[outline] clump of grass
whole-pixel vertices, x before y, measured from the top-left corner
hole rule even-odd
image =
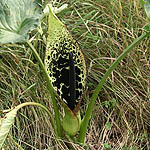
[[[70,143],[74,149],[131,149],[149,149],[149,130],[150,126],[149,121],[149,109],[150,105],[149,101],[150,97],[149,90],[149,79],[150,75],[149,62],[149,40],[144,40],[139,46],[124,59],[112,74],[100,93],[95,105],[95,107],[86,138],[86,145],[82,147],[73,143]],[[128,0],[120,1],[111,1],[107,0],[97,1],[85,0],[87,1],[79,0],[76,1],[72,0],[70,1],[62,1],[65,3],[69,2],[69,8],[62,13],[61,14],[65,23],[70,30],[74,37],[79,42],[85,56],[88,68],[87,87],[82,102],[81,111],[84,115],[84,111],[87,107],[90,96],[98,83],[110,65],[134,39],[138,37],[143,31],[141,29],[145,23],[145,18],[143,10],[137,2]],[[8,45],[0,48],[0,109],[7,109],[22,102],[33,101],[43,103],[51,109],[49,110],[53,113],[50,97],[47,90],[45,81],[37,63],[30,50],[25,45],[16,45],[12,46]],[[20,115],[25,116],[20,119],[18,115],[16,122],[11,132],[12,132],[16,141],[25,149],[69,149],[66,141],[58,140],[55,139],[54,133],[47,116],[35,108],[25,108],[21,110]],[[34,45],[37,49],[40,55],[44,59],[45,49],[45,42],[43,37],[38,32],[34,39]],[[8,139],[7,141],[9,149],[13,149],[13,142]],[[61,5],[63,3],[58,2],[57,5]]]

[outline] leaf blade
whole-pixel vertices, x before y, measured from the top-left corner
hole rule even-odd
[[[2,148],[4,142],[10,130],[10,129],[12,126],[14,122],[14,118],[16,117],[17,111],[19,109],[15,108],[9,112],[5,115],[5,117],[0,119],[0,148]]]
[[[0,43],[4,44],[9,43],[23,42],[27,40],[28,38],[28,34],[29,30],[32,30],[36,28],[40,23],[40,18],[42,17],[41,12],[41,11],[38,6],[34,1],[30,0],[23,1],[17,0],[3,0],[1,1],[0,2],[0,40],[1,38]]]

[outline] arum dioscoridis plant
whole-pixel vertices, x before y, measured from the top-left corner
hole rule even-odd
[[[46,107],[36,103],[22,104],[21,107],[28,105],[34,105],[39,106],[46,110],[49,114],[54,131],[57,137],[62,138],[62,130],[64,130],[66,134],[72,137],[79,132],[78,136],[75,142],[83,144],[85,140],[86,132],[89,121],[92,115],[92,111],[96,100],[100,91],[110,75],[124,57],[136,46],[144,39],[150,35],[150,27],[148,24],[145,28],[145,32],[141,36],[134,40],[132,44],[128,46],[118,58],[111,65],[108,69],[99,83],[93,93],[89,104],[82,121],[80,115],[80,103],[82,99],[82,94],[84,90],[85,85],[86,73],[86,67],[84,57],[82,52],[76,40],[74,40],[64,24],[60,21],[51,8],[49,8],[48,29],[47,47],[45,56],[44,65],[39,55],[34,47],[31,42],[28,38],[27,34],[30,29],[34,27],[39,25],[39,21],[42,17],[38,15],[37,9],[35,9],[36,6],[32,4],[33,0],[27,0],[32,7],[30,7],[30,14],[24,13],[25,17],[20,18],[9,16],[9,14],[16,15],[18,11],[26,11],[26,9],[19,9],[16,13],[12,5],[11,1],[7,0],[7,7],[4,2],[5,1],[0,2],[0,7],[2,14],[0,18],[2,28],[0,34],[1,41],[0,42],[1,44],[21,42],[27,42],[31,49],[40,66],[46,81],[48,89],[50,93],[55,115],[55,120],[51,115]],[[13,123],[14,118],[20,106],[16,107],[16,108],[8,112],[10,114],[6,114],[6,118],[0,118],[0,147],[1,148],[10,128]],[[141,0],[142,4],[150,21],[150,0]],[[64,109],[65,115],[61,118],[58,108],[55,96],[57,94]],[[3,129],[6,125],[7,131],[4,135]],[[11,119],[11,123],[8,128],[7,124]],[[22,3],[22,7],[26,7],[27,4]],[[19,0],[14,0],[18,5]],[[19,24],[18,26],[13,24],[15,22]],[[13,28],[8,28],[11,24]],[[7,40],[8,35],[12,35]],[[16,9],[19,7],[16,5]],[[19,19],[19,20],[12,20],[14,19]],[[9,13],[7,13],[7,8],[8,10]],[[26,20],[21,20],[23,18]]]
[[[60,98],[65,109],[65,115],[63,121],[63,127],[66,132],[70,135],[72,136],[76,134],[80,127],[80,111],[79,113],[81,94],[82,96],[84,85],[85,87],[86,70],[84,58],[82,53],[77,42],[74,40],[68,31],[65,26],[57,17],[52,11],[50,7],[48,24],[49,27],[48,31],[49,35],[48,38],[46,54],[45,59],[45,66],[48,74],[50,78],[51,83],[54,89],[60,97]]]

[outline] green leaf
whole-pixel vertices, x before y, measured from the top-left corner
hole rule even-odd
[[[150,0],[141,0],[141,4],[145,6],[144,7],[146,14],[149,20],[150,18]]]
[[[147,24],[144,28],[145,32],[150,32],[150,24]]]
[[[107,122],[106,125],[106,129],[109,130],[111,129],[112,125],[110,122]]]
[[[37,3],[36,3],[32,0],[1,0],[0,3],[0,43],[4,44],[5,43],[6,43],[25,42],[28,38],[28,32],[34,29],[38,26],[40,22],[40,18],[42,17],[40,8],[39,8]]]
[[[12,126],[14,122],[14,118],[16,117],[17,111],[19,109],[15,108],[13,110],[7,113],[4,117],[5,118],[0,118],[0,148],[2,148],[2,146],[10,130],[10,129]]]
[[[112,146],[106,143],[104,145],[105,148],[110,149],[111,147]]]

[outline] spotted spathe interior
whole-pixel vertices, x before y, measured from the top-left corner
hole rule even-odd
[[[61,32],[55,31],[56,36],[52,39],[49,39],[49,44],[46,53],[45,59],[45,63],[46,69],[48,73],[53,86],[53,87],[62,100],[66,103],[71,110],[73,110],[77,104],[80,99],[83,92],[83,87],[84,89],[85,83],[86,71],[84,58],[82,53],[77,42],[73,39],[69,32],[64,28]],[[69,61],[69,54],[72,54],[73,63],[75,70],[75,95],[75,104],[71,107],[72,100],[70,96],[69,73],[70,66]]]

